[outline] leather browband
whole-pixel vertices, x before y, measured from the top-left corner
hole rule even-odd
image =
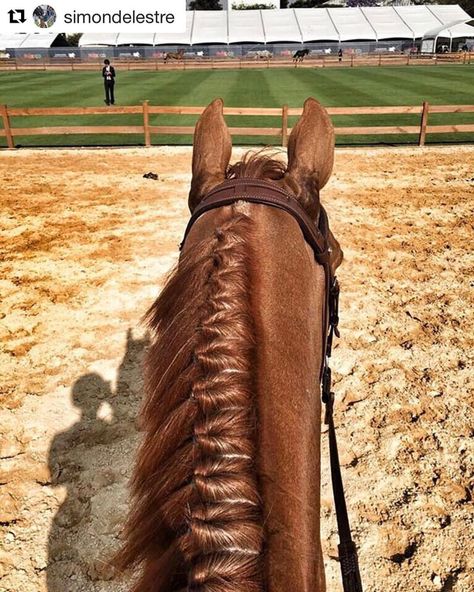
[[[210,210],[232,204],[240,200],[252,203],[268,205],[288,212],[298,223],[306,241],[312,248],[317,261],[326,268],[329,264],[328,243],[327,239],[329,231],[327,215],[325,211],[321,206],[319,228],[299,203],[295,197],[273,183],[264,180],[244,179],[231,179],[215,187],[201,202],[194,210],[187,226],[181,245],[181,249],[192,226],[200,216]]]

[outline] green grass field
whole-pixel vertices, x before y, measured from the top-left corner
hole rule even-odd
[[[449,66],[428,66],[307,69],[268,69],[221,71],[118,72],[116,90],[117,105],[135,105],[148,98],[151,104],[172,105],[205,105],[217,96],[223,97],[227,106],[250,107],[280,107],[286,103],[292,107],[300,107],[307,96],[314,96],[326,106],[418,105],[426,100],[433,104],[474,104],[474,66],[453,65]],[[0,103],[15,107],[37,107],[96,106],[103,105],[103,86],[100,72],[0,72]],[[18,137],[16,142],[22,146],[101,145],[143,144],[143,136],[83,136],[60,137],[52,136]],[[141,116],[114,116],[48,117],[48,125],[141,125]],[[334,118],[335,124],[347,126],[368,125],[418,125],[419,116],[411,115],[373,116],[347,116]],[[390,144],[416,142],[416,136],[393,136],[378,136],[338,137],[338,144]],[[280,118],[228,117],[228,123],[237,126],[281,126]],[[429,124],[449,124],[474,123],[474,113],[465,114],[431,115]],[[197,118],[190,116],[161,116],[151,117],[151,125],[166,124],[191,125]],[[474,142],[474,134],[430,135],[427,142]],[[35,117],[12,120],[12,126],[25,127],[46,125],[46,119]],[[154,143],[187,144],[191,138],[183,136],[153,137]],[[269,143],[269,138],[249,138],[237,137],[235,143]],[[0,137],[0,145],[5,146],[5,139]]]

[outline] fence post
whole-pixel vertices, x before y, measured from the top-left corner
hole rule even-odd
[[[149,118],[149,100],[144,100],[143,103],[143,114],[144,130],[145,146],[150,148],[151,144],[151,136]]]
[[[13,136],[11,129],[7,106],[5,105],[0,105],[0,112],[2,117],[4,130],[5,130],[7,145],[10,150],[15,148]]]
[[[379,54],[378,66],[380,67],[381,65],[382,60],[382,56],[383,55]]]
[[[409,66],[410,64],[410,52],[408,52],[407,56],[407,60],[406,65]]]
[[[423,104],[421,119],[420,128],[419,141],[418,145],[421,147],[425,145],[426,133],[428,119],[429,107],[429,103],[425,101]]]
[[[351,54],[351,67],[355,66],[354,65],[354,54]]]
[[[288,105],[285,104],[282,109],[282,146],[285,147],[288,145]]]

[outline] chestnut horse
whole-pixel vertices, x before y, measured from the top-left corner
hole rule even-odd
[[[147,361],[146,396],[142,416],[144,435],[133,478],[131,511],[125,530],[125,545],[119,556],[120,566],[136,568],[135,592],[321,592],[326,589],[320,538],[320,440],[321,410],[319,382],[323,356],[325,301],[325,273],[305,239],[295,218],[279,208],[239,201],[206,212],[190,227],[178,265],[147,316],[153,337]],[[316,225],[320,214],[319,192],[329,180],[333,165],[334,131],[327,113],[314,98],[306,101],[303,114],[289,137],[288,165],[261,154],[252,155],[229,167],[232,143],[223,115],[223,103],[219,98],[207,107],[196,126],[189,205],[192,213],[213,188],[232,178],[265,179],[294,197]],[[330,265],[333,273],[342,260],[342,250],[330,233]]]

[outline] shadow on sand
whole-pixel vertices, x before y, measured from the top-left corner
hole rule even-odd
[[[79,411],[80,417],[69,429],[56,435],[49,451],[49,465],[52,482],[61,505],[54,518],[49,536],[47,578],[48,592],[81,592],[123,589],[113,582],[114,574],[107,560],[117,548],[118,535],[126,512],[127,484],[133,452],[137,440],[136,419],[142,393],[142,360],[148,344],[148,338],[135,339],[128,329],[125,354],[118,369],[115,389],[97,373],[81,376],[71,388],[72,403]]]

